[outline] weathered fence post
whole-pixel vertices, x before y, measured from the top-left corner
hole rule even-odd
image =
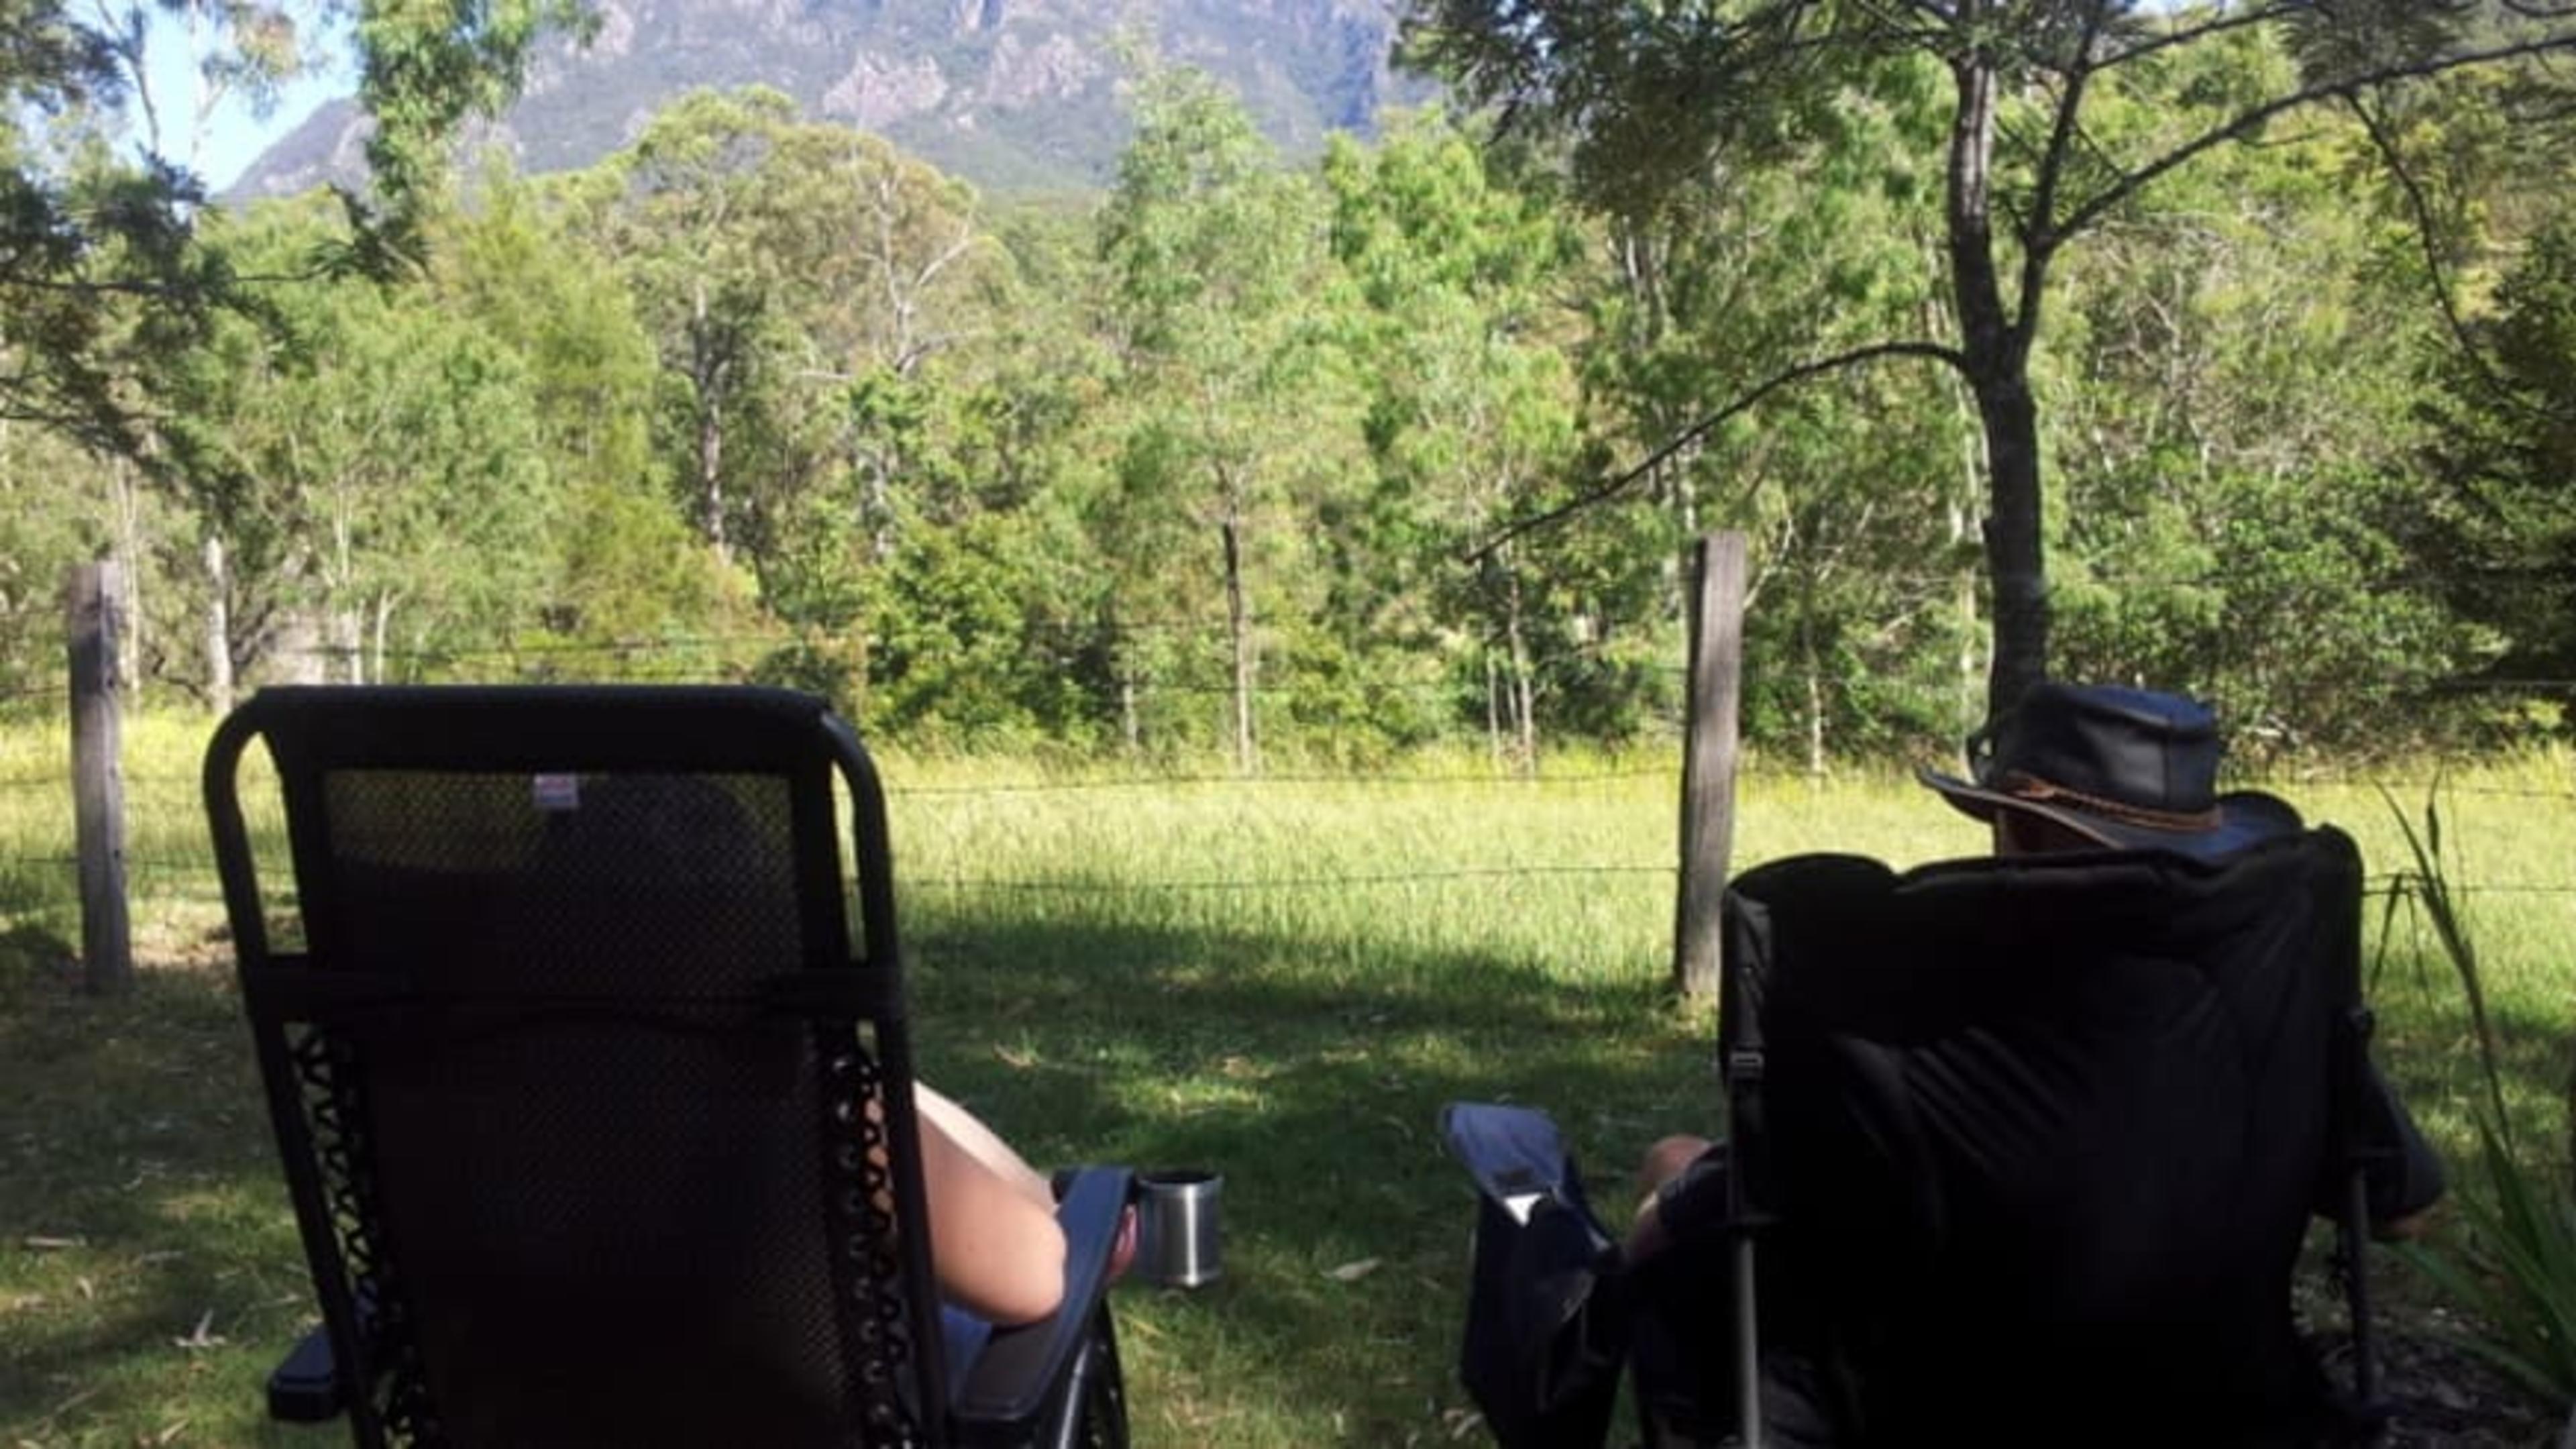
[[[125,872],[125,830],[120,759],[120,731],[116,668],[121,581],[116,563],[98,562],[74,567],[68,585],[70,697],[76,836],[85,988],[93,993],[121,992],[132,985],[132,968]]]
[[[1680,860],[1672,986],[1685,999],[1713,999],[1719,990],[1720,905],[1730,865],[1737,752],[1743,607],[1747,578],[1746,539],[1740,531],[1701,536],[1693,546],[1693,585],[1689,625],[1690,657],[1680,818]]]

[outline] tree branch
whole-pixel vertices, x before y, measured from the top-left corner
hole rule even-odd
[[[2054,247],[2054,226],[2057,197],[2067,152],[2077,130],[2078,118],[2094,67],[2089,58],[2108,18],[2110,0],[2093,0],[2084,13],[2082,27],[2037,172],[2031,225],[2025,228],[2020,290],[2011,327],[2025,349],[2036,335],[2046,277]]]
[[[2380,115],[2371,110],[2359,94],[2344,98],[2403,192],[2412,216],[2431,288],[2445,324],[2465,360],[2477,374],[2481,385],[2501,401],[2518,402],[2495,374],[2458,309],[2436,237],[2436,224],[2429,198],[2404,161],[2395,138]]]
[[[1870,345],[1800,364],[1782,371],[1738,395],[1724,407],[1681,432],[1631,468],[1568,501],[1511,523],[1460,557],[1464,563],[1479,563],[1518,537],[1553,524],[1574,513],[1614,497],[1726,421],[1754,407],[1779,390],[1817,376],[1886,357],[1917,357],[1941,362],[1965,374],[1968,360],[1957,349],[1926,341],[1896,341]]]
[[[2063,226],[2054,228],[2047,239],[2053,245],[2077,234],[2160,177],[2205,152],[2240,137],[2276,116],[2308,104],[2352,94],[2372,86],[2431,76],[2486,63],[2576,49],[2576,35],[2565,35],[2391,66],[2310,86],[2253,108],[2130,173],[2071,212]]]
[[[2189,45],[2212,34],[2266,23],[2315,10],[2314,0],[2291,0],[2291,2],[2259,7],[2172,30],[2105,57],[2091,68],[2097,71],[2106,71],[2163,50]]]

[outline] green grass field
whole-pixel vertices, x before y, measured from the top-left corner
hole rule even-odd
[[[1453,1373],[1471,1198],[1432,1136],[1440,1105],[1455,1098],[1516,1099],[1552,1109],[1600,1178],[1617,1178],[1656,1134],[1715,1126],[1709,1016],[1665,1004],[1676,830],[1672,758],[1560,761],[1538,782],[1496,782],[1473,760],[1410,762],[1398,778],[1208,782],[1051,773],[1030,762],[917,760],[886,758],[925,1072],[1045,1162],[1083,1159],[1215,1167],[1226,1174],[1227,1277],[1196,1295],[1122,1286],[1117,1299],[1139,1442],[1158,1447],[1446,1444],[1468,1429]],[[60,731],[0,731],[0,1445],[328,1444],[342,1434],[269,1427],[258,1415],[261,1377],[312,1314],[220,935],[193,779],[205,722],[157,717],[128,725],[140,987],[123,1000],[81,996],[71,956],[69,808]],[[2557,1150],[2575,1009],[2566,959],[2576,923],[2576,763],[2536,757],[2451,771],[2443,821],[2479,932],[2525,1136]],[[1903,864],[1980,849],[1981,831],[1890,770],[1821,782],[1753,776],[1739,802],[1738,865],[1815,847],[1864,851]],[[2474,1060],[2458,989],[2402,917],[2382,940],[2373,911],[2379,1001],[2391,1074],[2445,1147],[2466,1145]],[[2314,816],[2351,828],[2379,873],[2404,861],[2390,809],[2366,779],[2273,782]],[[2422,1315],[2426,1292],[2390,1267],[2397,1321]],[[2409,809],[2423,805],[2423,769],[2388,774]]]

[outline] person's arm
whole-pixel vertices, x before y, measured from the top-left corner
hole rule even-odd
[[[1062,1298],[1066,1246],[1054,1216],[1049,1185],[998,1137],[953,1102],[916,1083],[915,1098],[935,1270],[943,1292],[960,1307],[998,1324],[1028,1323],[1054,1312]]]

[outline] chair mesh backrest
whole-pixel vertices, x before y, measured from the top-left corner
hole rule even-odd
[[[282,751],[312,972],[373,983],[362,999],[286,1031],[346,1273],[375,1305],[381,1415],[396,1438],[483,1444],[900,1443],[919,1423],[915,1311],[889,1243],[879,1073],[857,1025],[777,1009],[767,985],[813,966],[818,917],[846,923],[837,860],[824,872],[799,856],[799,789],[829,793],[827,774],[651,769],[556,771],[331,764],[305,777]]]
[[[1786,1278],[1764,1288],[1812,1303],[1811,1331],[1840,1351],[1866,1421],[2026,1439],[2036,1425],[2102,1442],[2182,1429],[2184,1442],[2305,1413],[2319,1388],[2290,1319],[2290,1279],[2334,1141],[2336,1020],[2354,988],[2359,861],[2342,835],[2320,831],[2245,853],[2223,870],[2152,854],[1952,863],[1901,876],[1849,856],[1784,861],[1744,876],[1731,896],[1730,962],[1758,997],[1768,1057],[1765,1143],[1788,1251]]]

